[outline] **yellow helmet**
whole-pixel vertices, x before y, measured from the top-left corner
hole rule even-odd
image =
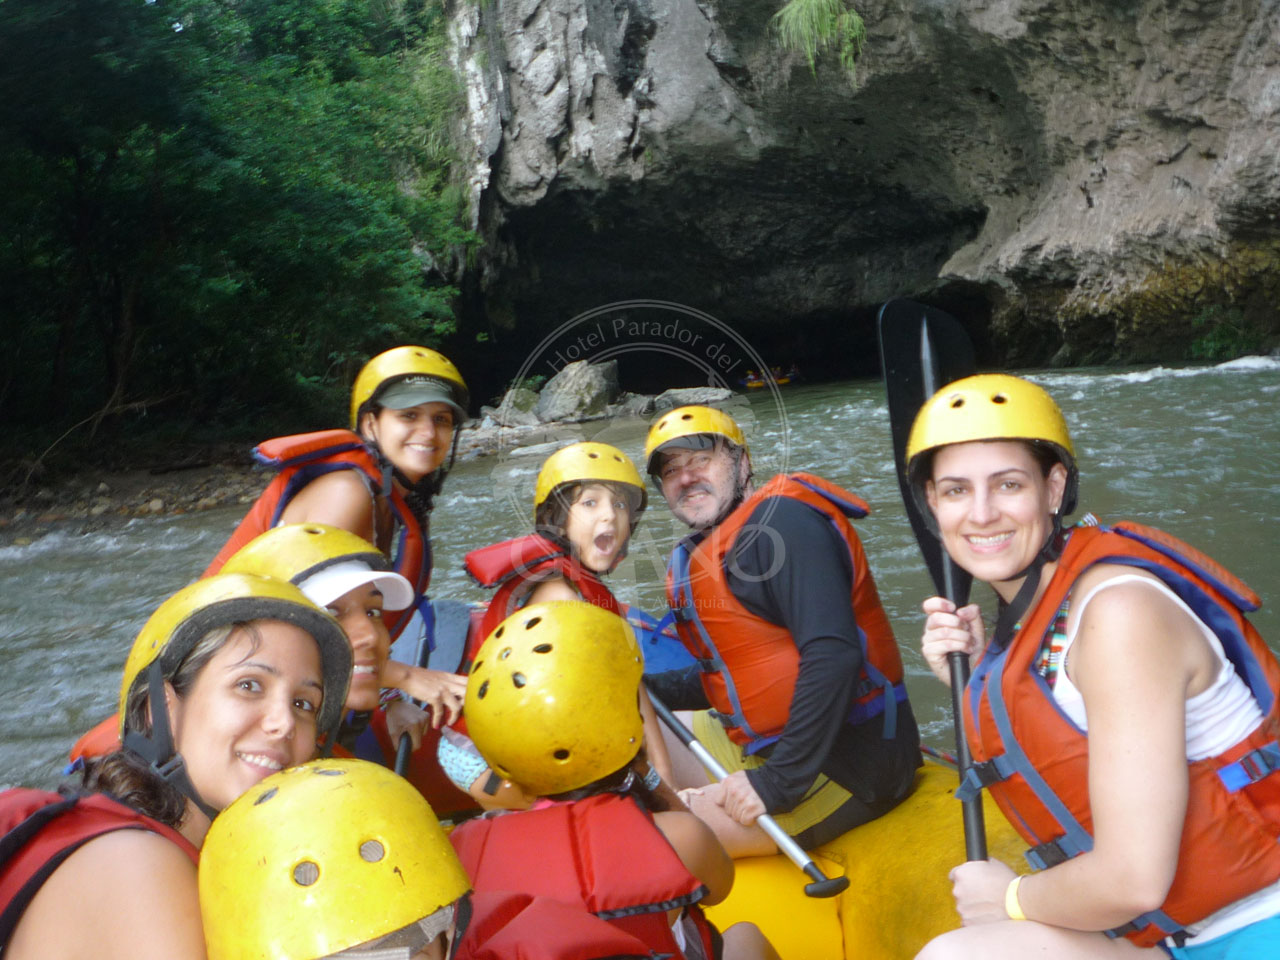
[[[369,360],[357,375],[352,391],[350,407],[351,429],[358,430],[358,418],[362,407],[370,400],[381,401],[390,386],[410,388],[398,406],[412,406],[427,402],[442,402],[452,406],[456,427],[466,420],[469,392],[464,380],[454,364],[438,351],[419,346],[401,346],[386,351]]]
[[[742,431],[736,422],[727,414],[715,408],[695,405],[677,408],[665,414],[652,424],[646,438],[644,453],[647,471],[652,477],[658,474],[658,456],[664,448],[695,445],[694,438],[720,436],[746,452],[747,446]]]
[[[320,650],[323,675],[323,700],[316,724],[319,732],[332,732],[341,717],[352,670],[352,652],[347,638],[335,619],[312,603],[297,587],[287,581],[241,573],[221,573],[186,586],[162,603],[153,613],[136,638],[124,668],[119,701],[120,733],[123,739],[127,723],[127,701],[135,680],[155,662],[164,678],[170,678],[204,634],[219,627],[255,619],[281,620],[298,626],[314,638]]]
[[[216,818],[203,844],[199,868],[199,895],[209,960],[262,960],[268,958],[315,960],[391,934],[447,908],[469,891],[470,883],[450,843],[426,800],[411,784],[388,769],[364,760],[317,760],[277,772],[252,787]],[[452,920],[451,909],[441,919]]]
[[[920,474],[928,459],[920,457],[943,446],[971,441],[1022,440],[1047,445],[1068,471],[1068,482],[1060,513],[1071,513],[1076,501],[1077,477],[1074,450],[1063,414],[1047,392],[1031,381],[1005,374],[984,374],[967,377],[944,386],[927,401],[917,414],[910,432],[905,454],[908,473],[913,489],[922,485],[925,478]]]
[[[300,523],[275,527],[259,535],[235,553],[222,568],[223,573],[244,573],[286,580],[300,586],[312,601],[323,607],[356,586],[371,582],[383,593],[385,610],[403,610],[413,603],[414,591],[408,580],[391,570],[389,561],[374,545],[348,530],[320,523]],[[311,579],[323,573],[325,583]]]
[[[631,629],[623,619],[590,603],[571,601],[530,604],[505,619],[482,644],[469,676],[464,711],[469,733],[481,754],[499,776],[512,780],[539,795],[553,795],[581,787],[620,769],[636,755],[642,743],[642,724],[637,697],[643,669],[642,655]]]
[[[631,494],[632,512],[630,521],[633,529],[646,505],[647,497],[643,481],[630,458],[622,451],[610,445],[596,442],[579,442],[564,447],[556,451],[543,463],[537,479],[534,501],[535,520],[540,507],[561,486],[568,483],[605,482],[624,485]]]

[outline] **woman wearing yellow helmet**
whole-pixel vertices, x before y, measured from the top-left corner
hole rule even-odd
[[[480,648],[468,682],[466,712],[477,747],[496,773],[517,785],[534,801],[532,808],[461,823],[450,837],[478,893],[503,890],[556,898],[579,906],[641,940],[654,955],[713,958],[777,958],[776,953],[754,924],[734,924],[721,937],[700,910],[727,897],[733,883],[734,865],[709,828],[690,813],[654,776],[644,752],[644,734],[639,702],[644,658],[627,622],[596,606],[580,602],[533,603],[504,620]],[[529,869],[529,856],[537,856],[537,869]],[[544,935],[552,942],[558,931],[548,929]]]
[[[1261,602],[1245,585],[1190,546],[1162,532],[1133,523],[1101,524],[1091,516],[1065,529],[1060,518],[1074,508],[1077,482],[1074,450],[1062,414],[1042,388],[1014,376],[969,376],[942,388],[917,415],[907,447],[909,477],[951,559],[994,589],[1002,607],[989,643],[979,608],[936,597],[926,600],[922,654],[938,678],[950,682],[946,657],[954,651],[979,657],[964,696],[966,731],[975,762],[959,793],[967,798],[987,788],[1032,847],[1027,858],[1040,872],[1021,878],[999,861],[966,862],[952,872],[963,927],[930,942],[920,957],[1137,957],[1150,945],[1185,958],[1272,955],[1280,936],[1280,801],[1280,666],[1245,615]]]
[[[351,643],[354,659],[346,713],[336,742],[344,751],[392,764],[402,732],[410,735],[415,755],[406,775],[439,812],[473,809],[471,799],[454,788],[435,762],[440,726],[458,718],[466,685],[465,677],[389,659],[391,643],[384,616],[409,606],[414,596],[408,582],[395,572],[371,543],[347,531],[321,523],[281,525],[259,536],[235,554],[222,569],[289,580],[337,619]],[[383,690],[401,691],[422,703],[428,712],[403,699],[388,699],[382,707]]]
[[[286,523],[319,522],[346,529],[376,544],[413,586],[417,603],[388,619],[393,638],[402,631],[425,596],[431,573],[429,514],[456,451],[457,431],[465,417],[469,391],[455,366],[439,352],[420,346],[401,346],[370,359],[357,377],[351,395],[350,430],[332,430],[269,440],[254,449],[259,461],[280,470],[204,574],[217,573],[236,551],[267,529]]]
[[[85,764],[83,792],[60,795],[17,789],[0,795],[0,828],[5,829],[0,877],[0,945],[8,958],[145,957],[204,956],[197,910],[195,855],[215,815],[247,789],[276,771],[314,756],[318,737],[335,730],[352,667],[350,649],[337,623],[288,582],[231,573],[201,581],[178,592],[158,608],[138,635],[125,667],[119,700],[123,749]]]

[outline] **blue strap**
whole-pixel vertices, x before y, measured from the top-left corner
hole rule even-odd
[[[667,612],[650,630],[655,636],[665,634],[673,638],[677,638],[676,634],[666,632],[673,628],[676,621],[676,611],[669,608]]]
[[[1031,848],[1024,853],[1025,860],[1036,870],[1046,869],[1064,862],[1087,851],[1080,848],[1067,837],[1063,836]]]
[[[977,798],[982,789],[992,784],[1006,780],[1016,772],[1017,768],[1007,754],[1002,754],[987,761],[972,764],[962,777],[960,786],[955,793],[956,798],[964,802]]]
[[[416,607],[423,621],[423,631],[422,635],[426,642],[428,655],[436,649],[436,620],[435,609],[429,597],[421,594],[416,603]]]
[[[683,621],[693,624],[715,663],[717,670],[724,679],[726,691],[734,711],[729,718],[731,725],[741,728],[752,741],[762,738],[750,725],[744,715],[733,677],[726,667],[722,657],[697,613],[696,607],[689,601],[692,596],[690,569],[691,553],[685,539],[677,544],[672,553],[669,568],[672,575],[673,595],[679,601],[678,606],[672,608]]]
[[[1001,681],[1012,645],[993,656],[994,651],[989,651],[981,666],[989,666],[988,670],[980,671],[997,731],[1005,748],[1007,761],[1035,794],[1040,802],[1059,825],[1063,833],[1058,842],[1065,842],[1080,852],[1092,850],[1093,838],[1074,817],[1067,806],[1039,773],[1024,752],[1014,733]]]
[[[1274,741],[1255,750],[1233,763],[1218,769],[1218,776],[1229,792],[1235,792],[1256,782],[1280,770],[1280,742]]]

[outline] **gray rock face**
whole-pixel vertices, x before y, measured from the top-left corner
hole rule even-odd
[[[855,90],[834,65],[820,61],[815,77],[798,56],[781,52],[767,25],[781,0],[501,0],[456,10],[454,48],[467,83],[474,219],[489,245],[474,278],[475,303],[495,323],[543,328],[585,309],[625,297],[655,297],[697,305],[736,325],[799,323],[825,316],[855,317],[891,295],[923,295],[976,319],[1002,360],[1030,363],[1180,355],[1204,311],[1229,307],[1264,333],[1280,331],[1280,3],[1275,0],[1085,0],[858,0],[869,33]]]
[[[565,366],[542,387],[534,411],[541,422],[580,420],[607,414],[609,405],[617,398],[619,391],[616,361],[611,360],[603,363],[593,364],[586,361],[578,361]]]

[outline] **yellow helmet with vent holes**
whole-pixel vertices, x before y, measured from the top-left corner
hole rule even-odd
[[[637,701],[643,668],[642,654],[630,627],[623,619],[590,603],[571,601],[530,604],[505,619],[480,646],[468,682],[464,711],[469,733],[481,754],[499,776],[513,781],[542,797],[577,789],[620,769],[636,755],[642,744],[642,722]]]
[[[203,844],[199,868],[199,893],[209,960],[259,960],[265,958],[316,960],[399,931],[453,904],[470,889],[470,882],[430,806],[416,788],[386,768],[361,760],[330,759],[313,761],[275,773],[249,789],[216,818]]]
[[[747,446],[741,428],[729,415],[713,407],[694,405],[674,409],[658,418],[651,426],[646,438],[644,453],[647,472],[652,476],[657,476],[659,468],[658,457],[665,448],[693,445],[695,439],[701,437],[709,438],[720,437],[747,451]]]
[[[351,430],[359,430],[358,420],[361,409],[370,400],[377,402],[385,398],[388,389],[394,387],[407,394],[401,406],[413,406],[427,402],[444,402],[453,409],[456,429],[467,419],[468,389],[456,366],[438,351],[425,347],[408,345],[390,349],[370,359],[357,375],[352,391],[350,406]]]
[[[919,500],[923,503],[923,468],[930,458],[922,456],[947,445],[978,441],[1021,440],[1049,446],[1068,472],[1068,482],[1060,512],[1066,514],[1074,510],[1078,483],[1074,450],[1065,419],[1059,407],[1043,388],[1027,380],[1007,374],[982,374],[964,378],[945,385],[924,404],[914,419],[905,454],[908,476]]]
[[[647,497],[643,482],[633,462],[623,451],[608,444],[587,441],[571,444],[556,451],[543,463],[536,482],[534,501],[535,520],[540,507],[561,486],[572,483],[600,482],[620,485],[626,489],[632,506],[630,522],[633,529],[646,505]]]
[[[323,700],[317,720],[318,732],[332,732],[341,716],[352,671],[351,646],[337,621],[310,601],[298,587],[285,580],[247,574],[226,572],[192,583],[170,597],[155,610],[135,640],[123,671],[119,707],[121,737],[125,730],[128,697],[135,680],[157,660],[164,678],[172,675],[203,636],[213,629],[239,622],[263,619],[284,621],[300,627],[314,638],[320,650],[323,676]]]

